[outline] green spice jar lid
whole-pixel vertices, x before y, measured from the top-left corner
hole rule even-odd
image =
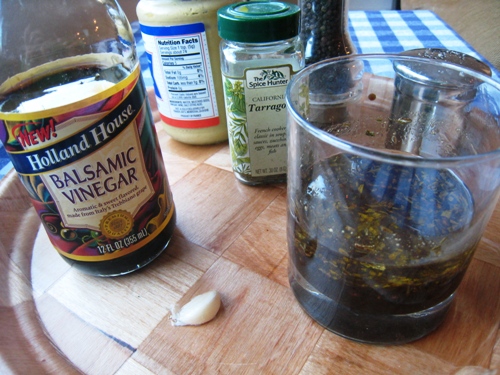
[[[296,5],[278,1],[249,1],[232,4],[224,7],[218,10],[218,31],[221,38],[232,41],[247,43],[255,43],[270,42],[288,39],[297,36],[299,32],[299,28],[300,8]]]

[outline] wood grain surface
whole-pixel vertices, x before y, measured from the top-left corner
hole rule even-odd
[[[437,331],[414,343],[398,346],[376,346],[352,342],[323,329],[302,311],[288,286],[287,270],[286,219],[286,186],[247,187],[236,181],[231,170],[227,143],[210,146],[187,146],[174,141],[157,125],[160,142],[178,213],[178,224],[168,250],[146,268],[126,276],[115,278],[94,278],[74,270],[62,260],[52,247],[14,171],[0,181],[0,364],[2,374],[189,374],[493,374],[500,371],[500,207],[497,208],[445,322]],[[195,295],[214,288],[221,293],[223,306],[214,320],[201,327],[172,327],[169,318],[169,308],[176,302],[185,302]]]

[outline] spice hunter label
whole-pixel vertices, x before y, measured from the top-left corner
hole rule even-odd
[[[228,128],[233,170],[239,173],[254,176],[262,176],[286,173],[287,150],[286,145],[286,113],[285,90],[292,76],[292,69],[290,65],[267,67],[246,70],[244,79],[239,79],[224,77],[224,91],[228,115]]]
[[[113,259],[131,253],[154,239],[169,222],[173,213],[173,203],[145,94],[144,85],[138,69],[126,79],[95,96],[96,102],[79,107],[79,102],[71,105],[71,111],[60,113],[45,111],[29,115],[36,118],[25,119],[23,114],[3,114],[0,123],[0,134],[13,163],[54,246],[63,256],[80,261],[99,261]]]

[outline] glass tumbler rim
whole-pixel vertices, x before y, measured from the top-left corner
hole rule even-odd
[[[372,53],[370,54],[355,54],[326,59],[308,66],[293,76],[286,90],[286,100],[288,115],[293,117],[300,126],[320,140],[336,147],[343,151],[378,161],[407,166],[438,168],[450,168],[454,166],[481,163],[490,160],[500,159],[500,148],[494,149],[487,152],[467,155],[453,156],[428,156],[422,157],[417,155],[396,153],[359,144],[355,142],[348,141],[322,130],[312,124],[301,115],[292,100],[292,91],[297,84],[314,72],[330,64],[352,61],[375,60],[392,62],[393,60],[415,62],[432,65],[464,73],[477,80],[490,86],[500,94],[500,83],[491,77],[484,73],[450,62],[422,57],[409,56],[398,54]],[[500,101],[497,105],[500,109]]]

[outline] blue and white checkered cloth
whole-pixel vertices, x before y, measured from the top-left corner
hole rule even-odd
[[[470,55],[487,63],[493,71],[493,78],[500,80],[499,72],[479,54],[449,26],[433,12],[425,10],[415,11],[349,11],[349,29],[352,41],[357,48],[357,53],[363,54],[374,53],[398,53],[408,50],[422,48],[439,48],[452,50]]]
[[[425,10],[415,11],[349,11],[349,29],[352,40],[359,54],[378,53],[397,53],[407,50],[419,48],[444,48],[468,54],[489,64],[493,71],[493,77],[500,82],[500,76],[498,72],[448,25],[433,12]],[[137,47],[140,59],[144,79],[147,86],[152,86],[152,81],[144,51],[144,47],[137,22],[132,25],[137,41]],[[1,143],[0,143],[0,179],[13,168]]]

